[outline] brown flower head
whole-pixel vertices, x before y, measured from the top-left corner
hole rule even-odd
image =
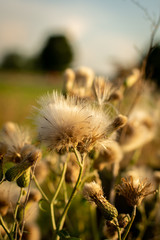
[[[21,161],[23,153],[27,151],[30,146],[31,141],[28,129],[24,129],[24,128],[18,126],[17,124],[9,122],[4,125],[0,134],[1,138],[1,143],[3,140],[3,145],[5,146],[6,150],[4,158],[5,158],[5,161],[9,161],[14,162],[16,163]]]
[[[149,195],[155,193],[155,190],[152,190],[151,183],[147,182],[146,178],[141,181],[138,179],[134,180],[132,176],[129,176],[129,177],[121,179],[122,183],[117,185],[116,188],[116,189],[120,196],[121,195],[125,197],[127,201],[130,206],[139,206],[144,198]]]

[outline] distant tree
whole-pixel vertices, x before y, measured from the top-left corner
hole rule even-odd
[[[73,51],[69,42],[65,36],[61,35],[56,35],[54,36],[50,36],[47,41],[39,56],[39,63],[43,70],[48,71],[53,71],[53,70],[57,71],[61,71],[65,69],[65,68],[69,66],[73,59]]]
[[[15,53],[9,53],[5,55],[2,61],[1,65],[1,69],[8,70],[18,70],[23,69],[25,64],[26,60],[24,57],[19,54]]]
[[[147,60],[145,72],[146,78],[154,80],[160,89],[160,44],[153,46],[150,52]]]

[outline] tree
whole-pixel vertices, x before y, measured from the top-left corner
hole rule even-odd
[[[1,65],[1,69],[10,70],[18,70],[23,69],[25,64],[26,60],[24,57],[17,53],[16,53],[12,52],[14,53],[9,53],[5,55],[2,61]]]
[[[53,70],[57,71],[61,71],[65,69],[65,68],[69,66],[73,59],[73,52],[69,42],[64,35],[57,35],[55,36],[50,36],[47,41],[45,45],[40,54],[39,59],[40,66],[43,70],[48,71],[53,71]]]
[[[146,77],[147,78],[154,80],[157,84],[157,85],[160,89],[160,45],[155,45],[151,50],[147,60],[146,67],[145,71]]]

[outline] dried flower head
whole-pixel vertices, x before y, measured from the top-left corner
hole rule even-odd
[[[85,183],[84,186],[83,191],[83,195],[89,202],[94,203],[96,204],[99,209],[100,209],[106,220],[112,220],[118,216],[118,212],[116,208],[111,204],[108,201],[104,196],[103,194],[103,190],[102,190],[101,186],[94,182],[90,182],[92,183]]]
[[[135,180],[134,181],[132,176],[129,177],[121,179],[122,183],[117,185],[116,188],[117,192],[121,195],[125,197],[127,201],[130,206],[139,206],[144,198],[149,195],[155,193],[155,190],[152,190],[151,183],[147,182],[147,180],[145,179],[141,181],[139,179]]]
[[[41,152],[40,150],[35,148],[35,149],[31,150],[33,151],[31,152],[19,163],[18,163],[14,166],[8,169],[5,174],[5,179],[9,181],[13,181],[18,179],[26,170],[32,166],[38,161],[41,159]]]
[[[93,82],[94,74],[93,70],[87,67],[80,67],[76,70],[75,75],[76,73],[76,78],[75,80],[77,87],[91,88]]]
[[[106,101],[110,101],[109,100],[111,96],[115,90],[111,82],[110,82],[103,77],[96,77],[93,84],[94,90],[95,95],[100,106],[101,105]]]
[[[73,70],[68,68],[68,69],[65,70],[64,75],[64,91],[65,95],[67,93],[71,93],[73,88],[73,86],[75,79],[75,74]]]
[[[94,163],[94,167],[99,170],[102,170],[107,164],[111,163],[120,162],[122,160],[123,154],[121,149],[119,145],[116,141],[110,141],[112,142],[108,143],[106,147],[101,147],[99,150],[99,154],[97,158],[95,159]]]
[[[9,122],[8,124],[6,123],[3,128],[1,132],[1,138],[3,142],[7,149],[5,156],[5,161],[20,162],[21,160],[21,152],[22,150],[26,145],[29,146],[31,142],[30,136],[28,130],[24,129],[25,128],[20,127],[16,124]]]
[[[74,97],[67,97],[66,99],[61,95],[57,94],[57,92],[53,92],[53,94],[42,98],[39,102],[42,108],[38,109],[39,115],[37,121],[39,137],[40,141],[44,142],[50,150],[65,151],[77,147],[80,152],[90,151],[93,146],[98,143],[103,144],[108,138],[107,132],[109,128],[110,124],[110,119],[109,114],[103,112],[99,109],[96,109],[88,105],[83,102],[79,101]]]
[[[155,135],[155,124],[153,118],[143,111],[137,110],[132,113],[128,120],[128,122],[125,127],[125,134],[123,138],[120,140],[121,146],[124,152],[128,152],[136,149],[144,145],[152,140]]]

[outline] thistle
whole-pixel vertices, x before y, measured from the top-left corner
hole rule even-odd
[[[83,190],[83,196],[90,202],[95,203],[102,213],[104,215],[105,219],[110,221],[118,217],[118,212],[116,208],[111,204],[108,201],[105,197],[104,197],[102,188],[97,183],[93,182],[89,183],[85,183]]]
[[[10,168],[6,171],[5,176],[6,180],[11,181],[17,180],[27,169],[34,165],[34,163],[40,159],[41,157],[41,152],[38,150],[36,150],[27,155],[25,159],[21,162]]]
[[[24,171],[24,172],[16,181],[16,182],[19,187],[24,188],[28,186],[30,181],[30,172],[31,174],[30,169],[31,171],[30,166],[28,169]]]
[[[112,124],[111,122],[109,114],[105,113],[100,109],[90,106],[81,101],[79,101],[74,97],[69,97],[68,96],[66,100],[62,95],[58,95],[55,91],[53,94],[42,98],[39,102],[41,106],[38,110],[39,114],[36,121],[38,127],[39,139],[41,142],[45,143],[47,147],[51,150],[55,150],[64,152],[76,147],[82,153],[90,151],[96,144],[102,144],[111,138],[111,133],[116,130],[120,127],[125,124],[126,118],[122,116],[118,116]]]
[[[19,127],[17,124],[11,123],[10,122],[5,124],[1,132],[1,137],[4,145],[6,146],[5,161],[9,161],[17,163],[21,161],[22,159],[21,152],[24,146],[25,148],[26,144],[28,146],[30,145],[31,141],[28,130],[24,129],[25,128]]]
[[[118,184],[116,187],[116,191],[117,189],[118,194],[124,196],[127,201],[127,203],[131,206],[139,206],[144,198],[147,196],[156,192],[156,190],[152,190],[151,183],[147,182],[147,180],[145,179],[141,181],[138,178],[137,181],[133,181],[133,177],[131,175],[130,177],[124,178],[121,179],[121,184]]]

